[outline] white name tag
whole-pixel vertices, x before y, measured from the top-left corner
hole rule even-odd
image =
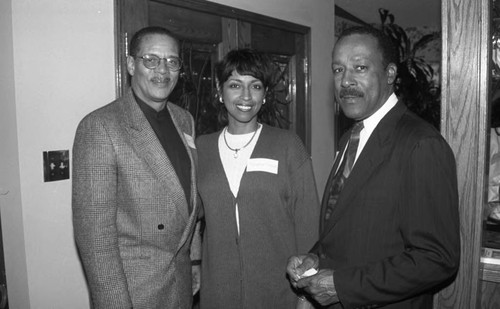
[[[194,148],[192,149],[196,149],[196,148],[193,137],[185,133],[183,133],[187,143],[189,147]]]
[[[280,163],[276,160],[261,158],[256,158],[252,159],[249,159],[247,166],[247,172],[259,171],[271,173],[276,174],[278,173],[278,163]]]

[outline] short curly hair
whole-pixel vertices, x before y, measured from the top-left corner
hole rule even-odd
[[[338,41],[345,37],[358,34],[361,35],[367,35],[371,36],[376,39],[380,50],[382,54],[384,68],[391,63],[398,64],[399,62],[399,55],[398,50],[391,39],[382,31],[372,27],[366,26],[356,26],[349,28],[345,29],[339,36]]]
[[[134,34],[130,42],[129,49],[129,55],[133,57],[137,56],[140,51],[142,42],[145,37],[151,35],[164,35],[169,37],[175,40],[179,49],[179,41],[170,31],[162,27],[152,26],[150,27],[146,27],[139,30]]]

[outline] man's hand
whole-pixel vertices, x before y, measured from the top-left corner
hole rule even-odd
[[[313,268],[317,269],[319,265],[319,258],[314,254],[306,254],[308,255],[293,256],[289,258],[287,266],[287,273],[289,276],[291,284],[295,287],[297,282],[307,270]]]
[[[329,305],[335,303],[339,301],[335,287],[333,277],[335,271],[327,269],[318,270],[318,274],[303,278],[297,281],[295,287],[301,289],[309,294],[316,301],[323,306]]]
[[[193,296],[200,290],[201,282],[201,265],[192,265],[192,290]]]

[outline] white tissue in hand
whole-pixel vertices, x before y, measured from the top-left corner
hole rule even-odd
[[[308,277],[314,275],[318,272],[318,270],[314,268],[310,268],[301,275],[298,277],[303,278]]]

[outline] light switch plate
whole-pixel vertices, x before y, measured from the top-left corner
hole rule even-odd
[[[60,150],[56,151],[43,151],[44,176],[44,182],[58,181],[59,180],[69,179],[70,170],[69,163],[69,150]]]

